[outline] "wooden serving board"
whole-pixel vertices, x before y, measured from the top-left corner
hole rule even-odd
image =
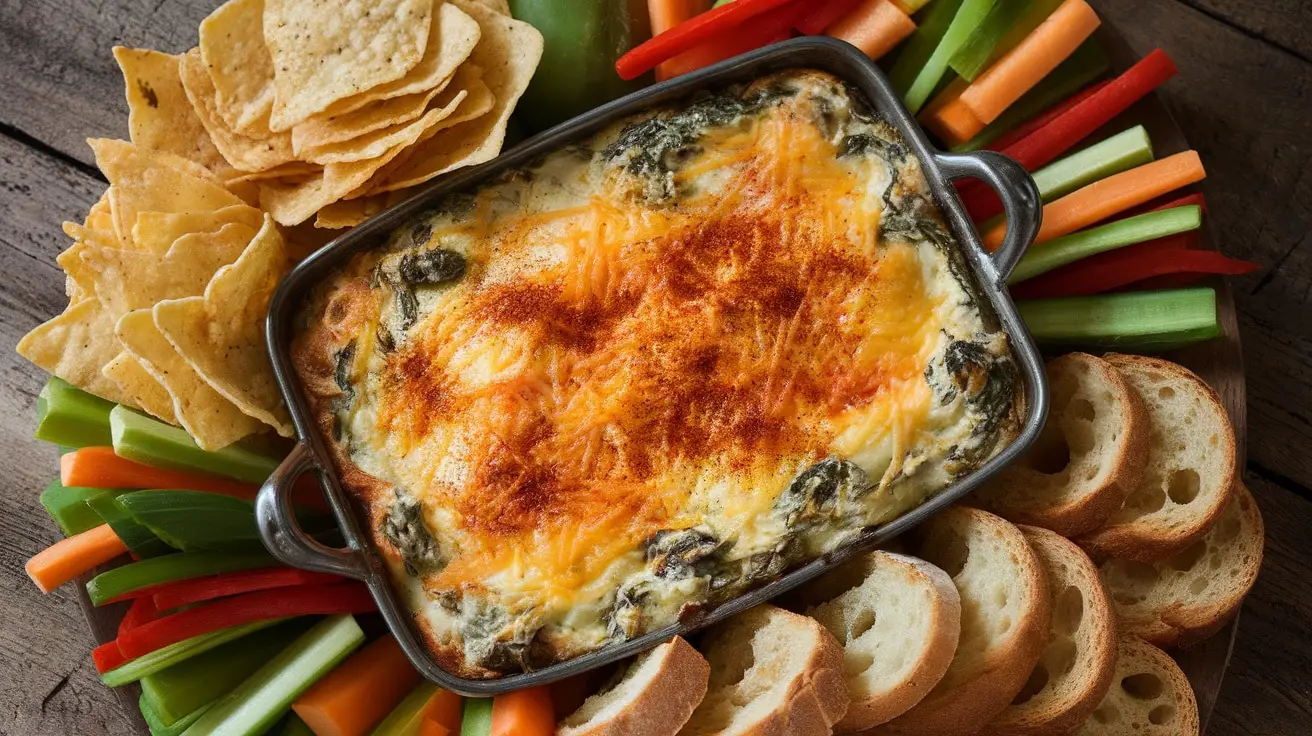
[[[1162,355],[1195,371],[1217,391],[1231,419],[1235,431],[1237,468],[1245,467],[1247,437],[1245,379],[1237,312],[1231,291],[1225,280],[1217,278],[1210,283],[1217,291],[1217,310],[1223,333],[1220,338]],[[1188,649],[1171,652],[1194,688],[1204,733],[1218,697],[1233,647],[1238,625],[1237,614],[1223,629],[1209,639]],[[1143,124],[1148,131],[1158,158],[1191,148],[1166,106],[1154,95],[1139,103],[1087,140],[1094,142],[1138,124]],[[96,642],[112,641],[127,605],[121,604],[98,608],[91,605],[84,584],[88,576],[78,582],[79,602]],[[1100,39],[1109,54],[1113,72],[1125,70],[1140,58],[1114,29],[1104,26],[1099,32]],[[125,712],[136,722],[139,734],[150,734],[138,710],[139,687],[134,684],[114,690]],[[1211,224],[1205,221],[1203,235],[1204,247],[1219,249]]]

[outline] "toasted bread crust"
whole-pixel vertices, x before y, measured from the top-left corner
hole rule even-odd
[[[1124,374],[1133,387],[1135,373],[1165,375],[1198,392],[1214,421],[1217,441],[1214,451],[1220,458],[1218,465],[1222,473],[1215,484],[1223,490],[1205,502],[1194,504],[1189,513],[1188,523],[1168,525],[1141,518],[1119,523],[1114,518],[1101,528],[1074,539],[1096,561],[1117,557],[1146,562],[1159,561],[1181,551],[1200,538],[1215,524],[1229,499],[1236,475],[1236,448],[1233,430],[1224,406],[1216,392],[1199,377],[1182,366],[1162,359],[1135,355],[1109,354],[1102,357]],[[1149,447],[1149,464],[1153,455],[1164,448]],[[1151,416],[1154,410],[1150,403],[1145,402]]]
[[[1051,663],[1046,672],[1055,684],[1062,677],[1076,686],[1040,700],[1043,690],[1024,703],[1011,705],[987,726],[983,733],[998,736],[1058,736],[1066,734],[1083,723],[1103,699],[1111,683],[1117,657],[1117,631],[1115,610],[1092,562],[1078,546],[1057,534],[1037,527],[1021,527],[1022,532],[1045,567],[1054,599],[1054,609],[1060,609],[1064,588],[1073,585],[1079,592],[1079,619],[1075,630],[1062,630],[1071,623],[1063,618],[1064,611],[1055,610],[1047,648],[1039,663],[1041,667],[1052,656],[1059,659],[1061,649],[1068,645],[1076,648],[1076,660],[1069,673],[1054,672]]]
[[[1141,481],[1149,449],[1149,423],[1147,410],[1142,400],[1112,365],[1094,356],[1083,353],[1071,353],[1048,361],[1046,370],[1054,381],[1065,372],[1088,371],[1087,388],[1106,387],[1119,410],[1120,420],[1114,430],[1113,455],[1098,461],[1099,466],[1108,468],[1106,474],[1095,481],[1070,477],[1070,467],[1055,475],[1017,464],[1005,469],[990,486],[977,494],[980,503],[989,510],[1015,523],[1043,527],[1068,537],[1095,530],[1123,505],[1130,492]],[[1055,431],[1065,434],[1065,416],[1051,418],[1046,432]]]
[[[976,733],[1005,708],[1022,688],[1046,645],[1051,613],[1051,604],[1044,569],[1018,528],[1003,519],[981,510],[964,507],[952,507],[927,524],[948,524],[960,529],[970,525],[981,527],[985,533],[1002,540],[1009,553],[1007,562],[1013,565],[1011,573],[1019,577],[1029,603],[1018,620],[1012,621],[1004,643],[990,654],[984,664],[964,681],[942,690],[946,678],[924,699],[906,713],[865,733],[892,736],[955,736]],[[922,554],[934,551],[917,549]]]
[[[586,722],[578,726],[566,726],[563,719],[556,732],[560,736],[673,736],[682,728],[706,693],[710,669],[709,663],[683,638],[677,637],[659,647],[652,655],[662,657],[659,672],[624,708],[609,717],[597,722]]]
[[[1200,722],[1195,695],[1189,681],[1174,660],[1160,649],[1132,635],[1121,634],[1118,639],[1116,667],[1113,676],[1113,684],[1090,718],[1074,733],[1080,736],[1197,736],[1200,732]],[[1136,684],[1132,678],[1145,675],[1158,685],[1145,691],[1130,693]],[[1166,721],[1155,720],[1148,714],[1161,705],[1172,706]]]

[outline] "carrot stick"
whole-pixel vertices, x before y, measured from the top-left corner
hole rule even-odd
[[[1043,243],[1081,229],[1174,190],[1202,180],[1206,174],[1198,154],[1193,151],[1186,151],[1100,180],[1046,205],[1043,210],[1043,222],[1035,244]],[[1005,219],[985,234],[984,242],[989,249],[995,249],[1001,245],[1006,231]]]
[[[298,698],[291,708],[319,736],[365,736],[419,683],[420,678],[393,636],[387,634],[353,655]]]
[[[1018,45],[1003,56],[971,84],[970,88],[962,94],[961,100],[983,124],[991,123],[1008,107],[1040,81],[1076,50],[1101,23],[1098,16],[1085,0],[1065,0],[1052,14]],[[967,139],[980,131],[976,130]]]
[[[948,145],[957,145],[971,139],[986,127],[986,123],[979,119],[972,109],[958,96],[956,99],[946,101],[935,109],[933,113],[924,118],[925,125]]]
[[[710,4],[707,0],[647,0],[652,36],[656,36],[693,17],[706,11]],[[677,75],[677,71],[667,61],[656,66],[656,79],[662,81]]]
[[[434,723],[452,734],[459,734],[461,729],[463,699],[455,693],[439,688],[432,696],[424,707],[424,723]]]
[[[493,701],[492,720],[489,736],[550,736],[554,733],[555,719],[550,693],[546,685],[511,692],[496,696]]]
[[[112,447],[86,447],[61,456],[61,483],[66,486],[101,488],[171,489],[206,491],[253,501],[258,490],[258,486],[233,480],[187,472],[157,468],[120,457],[115,454]]]
[[[888,0],[864,0],[858,6],[827,29],[827,35],[852,44],[873,60],[879,59],[916,31],[917,25],[908,15]]]
[[[449,736],[451,731],[433,720],[423,719],[420,724],[417,736]]]
[[[25,568],[28,575],[43,593],[47,593],[82,574],[127,552],[127,547],[114,533],[108,524],[103,524],[53,544],[27,561]]]

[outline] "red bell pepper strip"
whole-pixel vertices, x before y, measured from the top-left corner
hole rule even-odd
[[[798,1],[752,18],[745,23],[730,37],[706,42],[662,64],[661,68],[668,79],[789,38],[798,18],[808,11],[803,2]]]
[[[800,19],[794,26],[801,33],[805,35],[818,35],[856,7],[862,0],[831,0],[821,3]]]
[[[1206,278],[1211,274],[1204,273],[1177,273],[1148,278],[1113,290],[1113,293],[1137,291],[1151,291],[1170,290],[1186,288]]]
[[[992,142],[984,147],[987,150],[1001,151],[1050,123],[1110,84],[1110,80],[1105,80],[1094,84],[1082,90],[1075,93],[1036,116],[1000,136]]]
[[[730,38],[738,33],[745,21],[791,2],[791,0],[737,0],[699,15],[660,34],[632,49],[619,58],[616,63],[616,71],[622,79],[632,80],[651,70],[657,65],[706,42],[719,38]]]
[[[1181,196],[1170,194],[1144,204],[1138,207],[1126,210],[1121,217],[1131,217],[1151,212],[1183,206],[1198,205],[1202,210],[1202,214],[1206,215],[1207,210],[1205,197],[1202,193],[1196,192]]]
[[[1227,257],[1217,251],[1154,248],[1145,251],[1125,248],[1098,255],[1106,257],[1091,265],[1089,259],[1068,265],[1016,286],[1012,290],[1013,298],[1022,299],[1091,295],[1110,291],[1151,278],[1175,274],[1240,275],[1258,269],[1259,265]]]
[[[152,594],[154,605],[158,610],[164,611],[207,600],[271,589],[307,585],[321,585],[343,581],[340,575],[308,571],[287,567],[275,567],[231,572],[207,577],[181,580],[159,586]]]
[[[92,652],[93,661],[98,673],[103,674],[114,669],[128,662],[129,658],[122,654],[116,641],[110,641],[95,648]]]
[[[356,581],[260,591],[218,600],[163,617],[126,632],[118,641],[119,647],[126,657],[135,658],[178,642],[218,630],[265,620],[315,614],[363,613],[375,610],[375,604],[366,587]]]
[[[128,631],[157,619],[159,611],[150,596],[135,598],[118,626],[117,635],[120,637]]]

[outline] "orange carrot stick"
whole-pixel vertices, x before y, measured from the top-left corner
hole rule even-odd
[[[489,736],[550,736],[554,733],[555,720],[551,696],[547,687],[539,686],[495,696],[493,703],[492,718]]]
[[[82,574],[127,552],[127,547],[114,533],[107,523],[57,542],[28,560],[24,570],[43,593],[47,593]]]
[[[434,721],[426,719],[421,720],[417,736],[449,736],[452,732],[447,728]]]
[[[909,15],[888,0],[865,0],[854,9],[827,29],[826,34],[854,45],[874,61],[890,51],[915,31],[917,27]]]
[[[656,36],[685,21],[708,10],[710,6],[709,0],[648,0],[648,9],[652,36]],[[678,71],[667,62],[656,66],[656,77],[659,82],[677,75]]]
[[[95,488],[172,489],[204,491],[253,500],[258,490],[258,486],[229,479],[187,472],[157,468],[120,457],[115,454],[112,447],[85,447],[61,456],[61,482],[66,486],[91,487]]]
[[[1035,245],[1069,234],[1174,190],[1202,180],[1207,176],[1197,152],[1185,151],[1100,180],[1050,203],[1043,208],[1043,222]],[[1001,245],[1006,231],[1006,222],[1002,221],[984,235],[984,243],[991,251]]]
[[[439,688],[424,706],[424,722],[433,724],[453,734],[459,734],[461,729],[462,707],[462,698],[455,693]]]
[[[357,652],[309,689],[294,702],[292,709],[318,736],[365,736],[419,683],[420,676],[410,663],[394,637],[386,635]]]
[[[1098,16],[1085,0],[1065,0],[1054,12],[1019,44],[1003,56],[971,84],[970,88],[961,95],[961,100],[983,124],[991,123],[1012,104],[1033,87],[1075,51],[1094,31],[1101,23]]]

